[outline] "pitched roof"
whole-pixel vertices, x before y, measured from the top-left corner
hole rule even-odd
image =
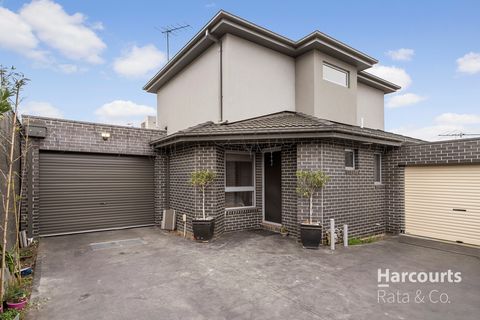
[[[302,113],[290,111],[284,111],[267,115],[234,122],[216,123],[210,121],[200,124],[161,138],[151,142],[152,145],[160,147],[183,142],[212,141],[230,141],[265,140],[277,138],[287,139],[318,138],[332,138],[347,139],[396,146],[406,143],[417,143],[423,140],[420,140],[380,130],[367,128],[339,123],[307,115]]]
[[[227,33],[235,35],[292,57],[297,57],[308,51],[315,49],[319,50],[357,67],[358,71],[363,74],[362,70],[368,69],[378,62],[376,59],[330,36],[319,31],[315,31],[297,41],[292,40],[230,13],[220,10],[176,55],[169,60],[157,74],[144,85],[143,89],[148,92],[155,93],[166,83],[214,43]],[[364,75],[370,79],[363,81],[369,84],[373,83],[387,93],[396,91],[399,87],[381,79],[379,84],[377,84],[379,78],[372,78]]]

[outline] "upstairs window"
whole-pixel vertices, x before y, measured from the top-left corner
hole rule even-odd
[[[349,72],[347,71],[332,65],[324,63],[323,66],[323,79],[330,82],[340,85],[344,87],[348,87],[349,85]]]
[[[380,184],[382,183],[381,170],[381,161],[382,159],[381,154],[374,154],[374,180],[375,184]]]
[[[232,208],[253,207],[254,205],[255,194],[254,173],[254,155],[239,153],[227,153],[225,166],[226,170],[225,179],[225,208]]]

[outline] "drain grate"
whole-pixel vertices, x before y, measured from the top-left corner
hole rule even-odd
[[[147,244],[142,239],[138,238],[133,238],[131,239],[115,240],[106,242],[92,243],[89,245],[91,249],[95,251],[98,250],[108,249],[119,248],[123,248],[137,246]]]

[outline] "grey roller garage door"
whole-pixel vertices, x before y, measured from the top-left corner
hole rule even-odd
[[[73,233],[135,226],[150,225],[154,223],[154,178],[153,159],[146,157],[67,153],[40,152],[39,234],[43,236],[68,233]]]

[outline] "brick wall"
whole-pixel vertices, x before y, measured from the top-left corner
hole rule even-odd
[[[404,167],[407,166],[430,165],[451,165],[480,163],[480,139],[469,139],[409,145],[393,149],[387,153],[385,164],[385,171],[387,223],[387,232],[398,233],[404,231]]]
[[[385,233],[386,227],[385,204],[385,186],[374,184],[374,153],[384,153],[385,149],[375,147],[371,145],[365,145],[337,140],[331,141],[299,143],[297,147],[297,166],[299,170],[322,170],[331,178],[323,190],[316,195],[313,202],[314,220],[322,221],[322,199],[323,201],[323,226],[326,231],[329,227],[329,219],[334,218],[338,228],[347,223],[349,227],[350,236],[362,236]],[[309,200],[299,197],[297,202],[298,210],[298,224],[308,219],[309,209]],[[356,162],[358,167],[354,170],[345,170],[345,148],[358,150]],[[384,177],[385,172],[381,172]]]
[[[46,138],[30,138],[29,156],[27,160],[27,169],[28,187],[25,191],[26,197],[23,203],[22,225],[28,230],[29,236],[34,236],[38,235],[39,193],[39,151],[44,150],[48,151],[79,152],[100,153],[124,155],[155,156],[156,154],[149,143],[153,140],[165,135],[165,131],[84,122],[29,116],[24,116],[22,122],[37,126],[43,126],[47,128]],[[155,163],[155,175],[155,181],[161,181],[162,177],[160,175],[164,173],[165,167],[160,158]],[[160,197],[155,202],[155,222],[160,220],[160,209],[164,200]],[[104,141],[101,135],[102,131],[110,133],[110,138]],[[164,187],[160,182],[159,187]]]
[[[282,223],[287,229],[291,237],[298,238],[299,234],[299,226],[297,216],[297,205],[296,182],[297,160],[297,146],[294,144],[283,145],[281,149],[282,173]]]

